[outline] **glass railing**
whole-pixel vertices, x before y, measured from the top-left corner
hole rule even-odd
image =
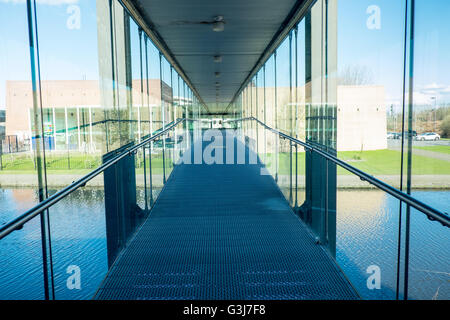
[[[409,255],[409,282],[408,296],[414,299],[450,300],[450,269],[449,265],[450,245],[450,233],[448,228],[443,228],[436,222],[432,221],[415,209],[411,208],[410,216]],[[414,197],[428,203],[434,203],[439,210],[449,210],[445,206],[448,201],[448,190],[414,190],[412,193]],[[406,227],[407,220],[403,223]],[[408,218],[404,216],[404,221]]]
[[[448,281],[449,232],[450,219],[444,212],[445,201],[436,201],[446,195],[439,191],[416,191],[410,196],[359,170],[319,146],[296,139],[276,130],[253,118],[226,122],[231,129],[237,129],[243,140],[257,155],[265,167],[261,172],[272,176],[295,212],[310,228],[316,237],[316,242],[326,247],[346,276],[364,299],[449,299]],[[127,245],[137,229],[151,213],[151,209],[168,179],[185,152],[201,134],[202,126],[196,120],[178,120],[150,137],[142,137],[141,142],[125,146],[103,156],[101,166],[62,190],[49,190],[49,197],[41,203],[33,202],[34,208],[0,227],[0,299],[91,299],[116,259]],[[442,207],[434,208],[427,205],[431,197],[434,203],[444,203]],[[337,174],[339,170],[345,170],[347,175]]]
[[[139,143],[127,145],[104,155],[100,166],[62,190],[48,190],[49,197],[20,216],[1,226],[0,231],[0,299],[56,299],[60,300],[89,299],[93,297],[115,260],[127,245],[137,229],[149,215],[151,209],[174,167],[188,147],[192,131],[187,129],[187,121],[181,119],[169,124],[150,137],[143,137]]]
[[[263,144],[248,143],[248,146],[258,153],[259,159],[265,166],[265,172],[273,177],[294,211],[309,226],[316,238],[316,242],[326,247],[344,273],[363,299],[450,299],[450,293],[448,260],[450,256],[450,218],[445,212],[445,191],[416,191],[409,195],[374,177],[352,166],[350,161],[339,160],[333,148],[328,148],[313,142],[304,142],[272,128],[257,119],[252,117],[239,120],[246,141],[255,141],[262,138]],[[435,208],[426,203],[442,203],[441,207]],[[441,201],[436,201],[435,197],[441,197]]]

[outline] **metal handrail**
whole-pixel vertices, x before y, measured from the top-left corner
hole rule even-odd
[[[438,210],[401,191],[365,172],[339,159],[331,154],[320,149],[306,142],[294,138],[270,127],[256,118],[254,117],[246,117],[248,118],[234,119],[227,120],[227,122],[233,122],[250,120],[254,120],[267,129],[283,138],[300,145],[309,151],[314,152],[331,161],[352,173],[358,176],[361,180],[366,181],[381,190],[389,194],[425,214],[431,220],[440,222],[443,226],[450,227],[450,216],[446,213]]]
[[[420,201],[401,191],[378,179],[350,165],[334,156],[315,147],[306,142],[298,140],[270,127],[254,117],[246,117],[248,118],[226,120],[223,122],[233,122],[251,120],[257,121],[261,125],[270,131],[282,137],[302,146],[309,151],[314,152],[331,161],[352,173],[360,177],[360,179],[367,182],[427,215],[429,219],[438,221],[446,227],[450,227],[450,216]],[[186,121],[190,120],[183,118],[178,120],[164,130],[125,150],[88,174],[59,191],[15,219],[0,228],[0,239],[21,228],[26,223],[79,188],[84,186],[95,177],[119,161],[137,150],[143,146],[165,134],[180,123]]]
[[[165,134],[180,123],[185,121],[185,118],[181,118],[160,132],[148,138],[136,145],[130,147],[106,162],[88,174],[64,188],[54,194],[27,211],[23,214],[0,228],[0,240],[14,231],[22,228],[24,224],[29,221],[79,188],[85,186],[88,182],[101,173],[127,156],[129,156],[143,146]]]

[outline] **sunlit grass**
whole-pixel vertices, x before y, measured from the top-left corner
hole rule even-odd
[[[400,171],[401,159],[401,152],[394,150],[377,150],[375,151],[352,151],[338,152],[338,157],[355,167],[373,175],[398,175]],[[83,155],[71,155],[70,158],[63,154],[47,156],[46,165],[47,171],[51,174],[85,174],[100,166],[102,162],[101,155],[91,155],[87,154]],[[413,155],[412,166],[412,171],[413,175],[450,175],[450,162],[425,156]],[[2,168],[0,174],[23,174],[36,171],[33,159],[28,155],[2,155]],[[279,153],[278,173],[281,175],[286,175],[290,173],[290,156],[288,152]],[[158,174],[162,174],[163,170],[163,163],[162,154],[153,154],[151,164],[153,173]],[[297,155],[297,172],[300,176],[305,174],[305,153],[300,151]],[[274,154],[268,153],[266,157],[268,170],[274,170],[275,166]],[[143,172],[144,168],[144,164],[142,156],[136,156],[136,172]],[[336,171],[340,175],[352,174],[339,166]],[[170,160],[170,152],[166,156],[166,171],[171,167]],[[448,154],[448,147],[442,146],[436,146],[436,149],[424,149],[435,151],[444,149]],[[295,153],[292,154],[292,171],[295,175]],[[147,171],[149,167],[149,162],[147,157],[146,164]],[[259,154],[260,158],[264,161],[264,154]],[[424,148],[435,148],[434,147],[422,147]]]
[[[338,158],[361,170],[373,175],[399,175],[401,164],[401,152],[394,150],[377,150],[373,151],[352,151],[338,152]],[[412,175],[450,175],[450,163],[446,161],[418,155],[413,155],[412,162]],[[290,173],[290,158],[289,153],[279,153],[279,174],[285,175]],[[305,172],[305,152],[298,153],[298,174],[302,176]],[[274,168],[275,164],[272,154],[268,154],[266,159],[269,159],[269,167]],[[338,166],[337,171],[338,175],[352,174],[350,172]],[[293,172],[295,172],[295,154],[293,154]],[[406,169],[406,157],[404,161]],[[261,159],[265,156],[259,155]]]
[[[56,155],[47,155],[45,162],[46,162],[46,169],[49,174],[68,174],[79,175],[88,173],[102,164],[102,159],[101,155],[83,154],[71,154],[70,156],[63,154]],[[36,172],[36,164],[34,159],[29,155],[8,154],[6,155],[2,155],[1,168],[0,174],[27,174]],[[157,173],[162,173],[163,167],[163,160],[161,154],[153,154],[151,162],[152,172]],[[140,172],[144,170],[144,164],[142,156],[136,156],[136,171]],[[148,156],[146,162],[147,171],[150,166]],[[166,159],[166,166],[168,163],[168,159]]]
[[[450,154],[450,146],[436,145],[435,146],[431,146],[415,147],[415,148],[423,150],[431,151],[436,152]]]

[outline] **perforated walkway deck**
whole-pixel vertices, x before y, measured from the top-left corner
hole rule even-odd
[[[292,211],[271,176],[261,174],[261,165],[183,165],[176,167],[145,223],[111,269],[95,298],[100,299],[155,299],[159,300],[174,299],[358,299],[357,295],[324,249],[316,244],[305,226]]]

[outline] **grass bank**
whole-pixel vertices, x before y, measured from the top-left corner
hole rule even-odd
[[[368,173],[374,175],[397,175],[400,173],[401,161],[401,152],[394,150],[377,150],[375,151],[352,151],[338,152],[338,158],[343,160],[355,167]],[[413,155],[412,162],[412,175],[450,175],[450,163],[446,161],[424,156]],[[279,153],[279,174],[289,174],[290,164],[289,153]],[[298,153],[298,174],[305,174],[305,152]],[[268,166],[273,168],[275,163],[273,154],[268,154],[269,164]],[[338,175],[352,174],[340,167],[337,170]],[[295,169],[295,154],[293,154],[293,169]],[[264,155],[259,156],[263,159]]]

